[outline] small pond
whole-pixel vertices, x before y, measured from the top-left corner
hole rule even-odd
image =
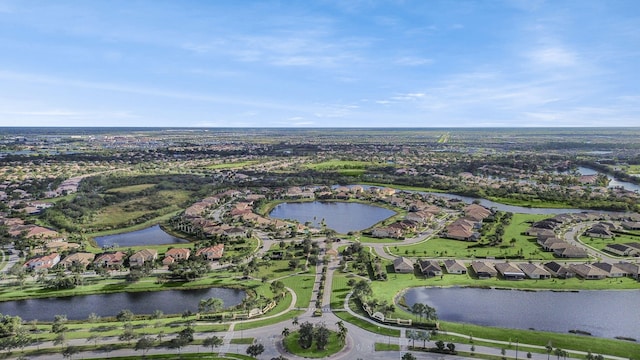
[[[151,292],[120,293],[52,298],[33,299],[14,301],[0,302],[0,313],[7,315],[18,316],[27,321],[35,319],[43,321],[52,321],[56,315],[66,315],[68,319],[73,320],[87,319],[90,314],[94,313],[102,317],[114,316],[124,309],[130,310],[135,314],[151,314],[156,310],[160,310],[167,314],[179,314],[189,310],[193,312],[197,311],[200,300],[214,297],[222,299],[225,307],[234,306],[241,303],[246,294],[243,290],[222,288],[210,288],[206,289],[182,290],[171,290]]]
[[[98,246],[104,248],[116,245],[120,247],[151,245],[158,245],[182,243],[187,243],[187,240],[181,239],[168,234],[161,229],[159,225],[156,225],[145,229],[121,234],[97,237],[95,239]]]
[[[640,311],[636,311],[640,298],[640,291],[590,291],[568,292],[500,290],[456,287],[452,288],[415,288],[407,290],[405,297],[407,305],[411,306],[417,302],[427,304],[435,308],[440,320],[508,328],[529,329],[566,333],[570,330],[580,330],[589,332],[594,336],[612,338],[618,336],[625,336],[640,340]]]
[[[276,206],[271,212],[269,216],[273,218],[296,220],[303,224],[309,222],[316,227],[320,227],[323,219],[327,227],[334,230],[339,233],[345,234],[351,231],[358,231],[366,229],[381,221],[386,219],[396,214],[394,211],[384,208],[360,203],[344,202],[323,202],[316,201],[312,202],[290,203],[282,203]]]

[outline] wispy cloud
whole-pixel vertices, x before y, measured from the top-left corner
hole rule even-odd
[[[399,65],[408,66],[415,66],[428,65],[433,63],[433,59],[421,57],[413,56],[408,56],[404,57],[401,57],[395,60],[395,63]]]
[[[533,50],[528,55],[529,57],[534,63],[545,66],[551,66],[568,67],[577,65],[578,63],[577,55],[573,52],[565,48],[558,46],[553,47],[546,47]]]

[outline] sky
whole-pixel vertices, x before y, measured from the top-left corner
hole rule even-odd
[[[640,126],[640,0],[445,0],[259,0],[178,0],[72,0],[0,0],[0,126],[126,126],[159,127],[555,127]]]

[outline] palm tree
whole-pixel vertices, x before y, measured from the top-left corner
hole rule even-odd
[[[290,331],[289,328],[285,327],[282,331],[281,335],[285,338],[290,335]]]

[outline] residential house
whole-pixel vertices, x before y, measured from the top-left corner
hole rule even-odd
[[[594,238],[613,238],[615,234],[611,231],[609,227],[599,223],[599,224],[594,225],[587,230],[584,234],[587,236]]]
[[[81,252],[77,252],[69,255],[62,259],[59,264],[60,266],[68,269],[74,266],[82,266],[80,267],[85,268],[92,263],[96,255],[92,253]]]
[[[173,248],[168,250],[165,254],[165,258],[170,257],[177,261],[187,260],[190,257],[191,251],[189,248]]]
[[[492,263],[480,261],[472,261],[471,268],[476,275],[480,279],[485,279],[497,276],[497,272],[495,268]]]
[[[623,277],[627,276],[627,272],[613,264],[602,262],[597,262],[599,263],[595,263],[591,264],[591,265],[600,269],[606,272],[608,277],[615,278]]]
[[[124,260],[125,256],[125,253],[118,251],[114,253],[105,253],[97,256],[94,261],[94,265],[110,268],[114,268],[123,265]]]
[[[408,258],[404,257],[397,257],[393,262],[394,271],[397,273],[413,273],[414,269],[414,265],[413,261]]]
[[[505,280],[523,280],[525,277],[525,273],[517,266],[513,264],[509,263],[495,263],[494,266],[495,268]]]
[[[129,263],[130,267],[141,267],[146,263],[150,263],[158,259],[158,252],[153,249],[143,249],[131,255],[129,259]]]
[[[604,249],[605,251],[621,256],[630,256],[635,254],[639,251],[625,244],[621,244],[615,243],[613,244],[607,244]]]
[[[399,227],[395,227],[387,226],[389,227],[384,227],[374,228],[372,232],[372,236],[374,237],[381,238],[398,238],[402,237],[402,231]]]
[[[554,250],[554,255],[558,257],[569,258],[584,258],[588,257],[587,251],[583,249],[583,248],[571,245],[567,247],[562,249],[558,249]]]
[[[224,244],[218,244],[216,245],[199,249],[196,253],[196,256],[200,256],[204,258],[205,260],[210,261],[218,260],[223,256],[224,248]]]
[[[469,241],[477,241],[479,238],[479,234],[474,231],[476,225],[471,221],[464,219],[458,219],[446,227],[444,236],[451,239]]]
[[[492,215],[492,211],[480,205],[476,204],[470,204],[464,208],[465,218],[470,219],[475,222],[481,222],[488,217]]]
[[[529,263],[522,263],[517,265],[525,274],[528,278],[533,279],[547,279],[551,278],[551,273],[543,268],[543,267],[537,264]]]
[[[640,222],[634,221],[625,221],[621,223],[621,226],[626,230],[640,230]]]
[[[552,261],[544,264],[544,268],[550,272],[553,276],[560,278],[571,278],[575,276],[575,273],[568,267],[560,264],[556,262]]]
[[[49,269],[51,268],[60,262],[60,255],[57,253],[54,253],[47,255],[33,258],[27,261],[23,266],[32,270]]]
[[[465,274],[467,273],[467,269],[465,265],[460,261],[456,259],[448,259],[444,261],[444,265],[447,272],[447,273],[452,274]]]
[[[571,264],[570,267],[571,270],[576,273],[576,275],[584,279],[591,280],[605,279],[608,275],[607,272],[597,267],[593,266],[589,264]]]
[[[557,244],[561,244],[566,245],[562,248],[571,245],[561,239],[554,237],[544,238],[546,237],[538,237],[537,243],[541,246],[544,251],[553,251],[555,247],[556,249],[559,248]]]
[[[420,260],[419,263],[420,270],[422,274],[428,277],[439,276],[443,275],[442,274],[442,269],[438,262],[435,260]]]
[[[624,262],[620,262],[615,264],[618,268],[626,272],[628,276],[633,278],[637,280],[640,280],[640,265],[634,263]]]

